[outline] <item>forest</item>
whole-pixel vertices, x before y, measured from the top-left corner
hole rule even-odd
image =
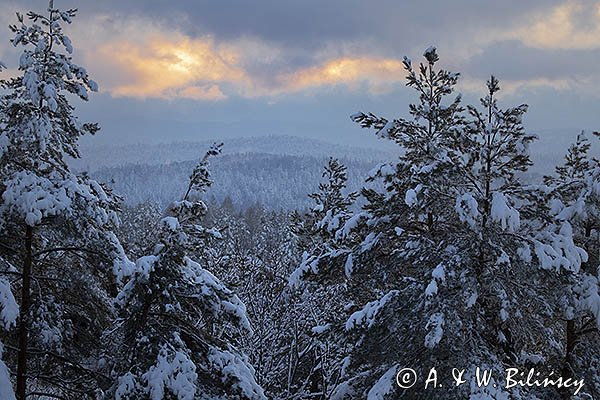
[[[103,133],[97,123],[79,121],[75,106],[99,91],[96,82],[73,60],[74,46],[62,28],[74,21],[76,10],[59,10],[51,4],[46,13],[17,14],[10,41],[20,52],[18,74],[0,79],[0,400],[51,399],[305,400],[474,399],[600,399],[600,293],[600,162],[589,151],[600,134],[581,132],[566,151],[561,162],[541,175],[530,173],[537,137],[524,129],[525,103],[502,109],[497,100],[502,84],[491,75],[479,104],[466,104],[455,89],[461,75],[443,68],[435,47],[427,48],[418,62],[403,58],[407,86],[412,89],[414,102],[403,106],[411,117],[385,118],[370,112],[348,113],[353,122],[399,149],[383,163],[325,157],[315,160],[263,157],[232,160],[222,153],[228,141],[207,146],[194,162],[175,162],[166,173],[150,168],[105,169],[93,176],[72,166],[80,157],[80,138]],[[220,164],[228,188],[238,187],[239,193],[223,193],[209,201],[207,193],[216,183]],[[276,163],[278,181],[256,178],[248,190],[244,177]],[[309,180],[310,194],[290,190],[288,199],[275,199],[274,185],[296,187]],[[154,198],[127,198],[117,190],[122,183],[132,197],[144,190],[154,192]],[[241,209],[231,197],[254,204]],[[173,185],[175,175],[186,181],[184,186]],[[358,172],[372,169],[359,179],[350,178]],[[281,207],[282,201],[295,206],[294,211]],[[481,370],[490,374],[482,384]]]

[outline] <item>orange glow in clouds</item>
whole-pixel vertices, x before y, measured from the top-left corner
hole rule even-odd
[[[236,65],[237,56],[234,50],[216,47],[210,38],[193,40],[181,36],[172,41],[168,41],[163,38],[153,38],[142,45],[124,41],[114,44],[105,44],[100,51],[106,61],[111,62],[125,78],[113,83],[109,89],[114,96],[170,98],[211,99],[217,100],[225,97],[219,85],[223,83],[242,83],[248,79],[244,71]]]
[[[342,58],[329,61],[322,65],[301,70],[283,77],[284,85],[293,90],[302,90],[311,87],[316,87],[326,85],[345,84],[351,86],[360,82],[368,82],[372,89],[376,85],[388,82],[402,82],[406,75],[401,61],[393,59],[379,59],[360,57],[362,58]]]
[[[101,45],[99,51],[94,57],[93,64],[105,64],[105,69],[111,72],[103,87],[114,96],[145,98],[162,98],[166,99],[181,98],[200,100],[219,100],[227,97],[224,92],[232,92],[243,97],[272,96],[323,86],[343,84],[351,88],[362,82],[366,82],[369,89],[373,90],[383,83],[402,82],[405,76],[401,61],[392,59],[379,59],[363,57],[352,58],[347,57],[325,61],[323,64],[285,73],[272,72],[272,83],[261,84],[259,80],[253,80],[249,73],[242,67],[242,54],[247,54],[240,45],[216,45],[210,37],[191,39],[179,34],[168,36],[174,39],[167,40],[164,35],[154,34],[143,42],[136,42],[124,40]]]
[[[532,23],[506,36],[518,39],[529,46],[550,49],[595,49],[600,48],[600,3],[586,0],[569,0],[548,11],[542,13],[534,18]]]

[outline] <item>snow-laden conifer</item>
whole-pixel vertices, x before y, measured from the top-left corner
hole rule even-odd
[[[90,79],[85,69],[73,62],[71,41],[63,30],[63,24],[70,24],[76,13],[75,9],[63,11],[54,7],[52,0],[45,14],[30,12],[25,16],[17,14],[18,23],[9,27],[13,33],[12,45],[22,49],[16,77],[1,80],[2,93],[0,100],[0,227],[3,245],[0,251],[5,262],[0,267],[3,313],[7,319],[15,310],[6,304],[11,298],[6,283],[9,276],[13,284],[14,296],[20,305],[16,336],[7,338],[2,353],[8,367],[16,377],[16,397],[23,400],[27,393],[58,396],[87,395],[95,392],[99,377],[95,363],[88,360],[97,358],[99,334],[110,313],[107,292],[110,280],[106,281],[111,261],[119,244],[111,230],[116,223],[117,200],[107,188],[86,176],[73,173],[66,162],[66,157],[79,158],[78,141],[82,136],[95,134],[99,128],[95,123],[83,123],[78,120],[70,103],[72,99],[88,100],[89,93],[97,90],[97,84]]]
[[[347,177],[346,167],[335,158],[331,158],[324,169],[323,174],[324,181],[319,184],[319,191],[308,195],[314,202],[309,211],[303,215],[296,214],[292,229],[298,240],[298,248],[302,254],[302,262],[290,277],[290,283],[295,286],[307,275],[312,274],[327,273],[335,270],[331,267],[333,262],[341,262],[345,265],[344,274],[349,277],[353,268],[352,256],[349,249],[345,248],[344,242],[336,233],[347,221],[351,215],[349,208],[357,197],[355,192],[346,193]],[[320,271],[321,267],[329,268],[329,271]]]
[[[599,239],[600,215],[600,167],[597,160],[589,155],[591,144],[585,133],[581,132],[567,150],[563,163],[555,167],[555,173],[544,177],[544,185],[541,189],[541,200],[546,202],[549,218],[557,224],[568,224],[572,229],[574,243],[587,251],[588,260],[577,270],[572,270],[562,275],[556,284],[558,298],[555,327],[552,334],[560,339],[561,347],[557,349],[562,363],[562,372],[565,377],[584,377],[590,388],[585,388],[584,392],[593,393],[600,384],[597,378],[598,372],[594,361],[597,357],[598,330],[600,324],[599,263],[600,252]]]
[[[252,334],[245,306],[239,298],[193,256],[207,251],[207,243],[210,238],[221,238],[219,230],[202,227],[201,220],[208,208],[200,197],[212,183],[208,167],[208,158],[220,153],[221,145],[212,147],[193,170],[187,190],[181,199],[168,206],[161,220],[155,244],[148,254],[137,259],[134,266],[122,276],[124,285],[116,299],[123,315],[116,328],[105,340],[114,340],[118,345],[116,349],[118,356],[114,366],[115,384],[111,390],[116,399],[137,399],[143,397],[160,399],[170,397],[182,400],[193,399],[264,399],[263,389],[256,383],[253,369],[244,355],[235,346],[240,328],[247,336]]]
[[[531,164],[528,147],[535,137],[525,132],[522,121],[526,106],[503,109],[497,104],[498,82],[493,76],[487,83],[487,94],[481,101],[481,107],[462,108],[460,96],[451,97],[459,75],[436,67],[439,58],[434,47],[424,52],[425,61],[415,70],[410,60],[404,59],[408,85],[418,93],[419,103],[408,106],[411,118],[387,119],[364,113],[354,114],[352,119],[364,127],[376,129],[376,135],[396,141],[405,150],[397,162],[380,167],[372,178],[383,183],[384,190],[368,189],[362,190],[367,202],[361,211],[350,217],[337,233],[341,238],[352,234],[361,238],[351,251],[356,266],[352,277],[362,284],[353,291],[356,304],[366,304],[351,315],[346,324],[346,339],[355,344],[342,369],[345,378],[333,398],[347,398],[349,392],[366,397],[376,385],[381,393],[382,379],[393,386],[396,382],[384,378],[392,375],[395,366],[437,366],[447,369],[460,364],[467,370],[465,377],[472,377],[476,367],[491,368],[502,374],[505,365],[526,365],[532,359],[526,354],[544,352],[538,345],[547,333],[544,316],[551,312],[552,300],[547,294],[555,276],[566,271],[577,271],[586,259],[586,252],[574,243],[570,224],[547,219],[544,207],[540,207],[534,190],[522,181],[521,177]],[[506,394],[501,387],[492,394],[488,388],[461,386],[452,396],[530,396],[519,387]],[[408,391],[426,398],[437,398],[437,393],[414,388]],[[390,387],[385,395],[392,399],[400,389]]]

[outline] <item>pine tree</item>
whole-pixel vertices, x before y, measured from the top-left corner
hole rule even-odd
[[[559,281],[559,293],[563,294],[558,305],[562,311],[558,315],[564,319],[564,331],[557,329],[555,335],[564,339],[564,346],[561,350],[563,355],[563,377],[585,377],[587,386],[593,389],[584,388],[584,392],[593,394],[600,386],[595,360],[599,356],[595,350],[598,342],[598,328],[600,324],[600,304],[598,267],[600,255],[599,237],[600,217],[600,193],[598,185],[600,181],[600,173],[597,160],[590,157],[589,152],[591,144],[582,131],[567,151],[563,164],[556,167],[554,175],[544,177],[545,186],[543,193],[545,200],[549,201],[549,215],[558,221],[565,221],[572,226],[575,244],[586,250],[588,258],[580,270],[575,270],[563,275]]]
[[[294,272],[290,278],[292,284],[299,282],[306,274],[319,274],[323,275],[320,266],[326,266],[330,267],[334,260],[339,260],[345,263],[346,269],[346,275],[350,275],[352,271],[352,258],[348,249],[344,249],[344,243],[335,234],[347,221],[351,215],[349,209],[357,197],[357,193],[351,192],[346,194],[347,178],[346,167],[335,158],[331,158],[325,167],[322,176],[326,181],[319,183],[319,191],[308,196],[314,201],[314,205],[309,212],[304,215],[295,214],[291,231],[296,235],[299,249],[303,255],[302,263]],[[335,268],[330,268],[330,272],[335,271]]]
[[[64,11],[55,8],[51,0],[46,16],[31,11],[26,18],[17,13],[18,24],[10,26],[14,36],[10,43],[24,48],[19,63],[20,76],[0,81],[2,88],[0,119],[0,227],[4,243],[1,250],[5,263],[0,274],[17,278],[19,313],[16,343],[5,346],[3,353],[11,370],[16,366],[16,397],[21,400],[32,394],[66,397],[92,395],[98,379],[103,379],[96,371],[96,365],[88,362],[98,354],[98,335],[111,312],[105,279],[110,273],[109,265],[119,245],[111,229],[117,222],[117,199],[108,189],[86,176],[73,174],[65,160],[66,156],[79,158],[78,141],[81,136],[95,134],[99,129],[96,124],[79,122],[69,101],[69,95],[87,101],[89,91],[97,91],[97,85],[89,78],[85,69],[72,62],[71,55],[73,48],[70,40],[62,31],[62,23],[69,24],[76,13],[75,9]],[[7,288],[3,284],[3,308],[5,326],[12,324],[13,307],[6,307],[12,300]]]
[[[8,331],[15,326],[19,312],[18,305],[16,300],[11,290],[10,281],[1,276],[0,279],[0,328]],[[0,341],[0,398],[10,400],[14,400],[15,396],[11,380],[9,368],[3,360],[4,346]],[[9,272],[16,272],[17,270],[11,263],[0,256],[0,263],[2,274],[3,275]],[[10,248],[5,248],[5,250],[10,250]]]
[[[337,340],[337,335],[348,299],[346,280],[352,274],[353,262],[351,251],[346,240],[342,240],[336,233],[347,221],[351,215],[350,209],[358,194],[354,192],[345,193],[348,179],[346,167],[335,158],[331,157],[322,174],[324,181],[319,184],[319,191],[308,195],[315,203],[308,212],[302,215],[296,213],[293,218],[291,229],[296,237],[298,251],[302,254],[302,261],[290,277],[290,282],[299,294],[306,323],[303,327],[303,334],[312,349],[306,386],[304,390],[306,398],[329,398],[339,378],[338,365],[343,357],[343,347]],[[328,281],[328,285],[319,285],[324,281]]]
[[[174,202],[167,208],[161,221],[156,243],[150,254],[139,258],[121,277],[127,279],[117,299],[122,311],[122,318],[112,335],[118,335],[117,340],[105,338],[119,344],[118,350],[119,357],[113,367],[116,374],[116,383],[111,390],[116,399],[135,399],[146,396],[154,398],[174,397],[181,400],[211,398],[264,399],[263,390],[256,384],[253,369],[234,345],[240,328],[248,334],[252,332],[245,307],[238,297],[210,272],[192,258],[193,254],[205,252],[208,238],[221,236],[219,231],[203,227],[199,222],[208,209],[199,196],[212,184],[208,167],[208,158],[220,153],[220,146],[214,146],[195,168],[191,175],[188,188],[182,200]]]
[[[447,371],[459,364],[465,369],[465,378],[472,377],[477,366],[503,372],[503,365],[526,365],[532,358],[528,352],[543,352],[542,343],[547,332],[543,322],[551,307],[547,291],[554,274],[578,269],[586,253],[573,243],[569,225],[550,222],[519,177],[531,164],[527,149],[534,137],[525,133],[521,122],[527,106],[501,110],[497,103],[498,82],[493,76],[488,83],[488,95],[481,100],[483,112],[470,105],[466,116],[459,97],[446,101],[457,81],[458,74],[434,68],[438,60],[436,49],[430,48],[424,54],[426,61],[415,72],[410,61],[405,58],[405,67],[408,73],[407,85],[419,93],[420,102],[409,107],[413,120],[397,119],[392,121],[361,112],[351,118],[365,127],[374,127],[379,135],[396,141],[406,150],[397,163],[382,165],[372,179],[382,179],[384,192],[374,189],[362,190],[367,202],[362,211],[350,218],[338,232],[339,236],[355,235],[361,238],[352,250],[355,267],[351,278],[361,284],[355,303],[364,304],[366,295],[374,299],[352,314],[345,324],[346,341],[356,344],[341,368],[345,381],[339,385],[333,397],[339,399],[356,397],[391,398],[399,393],[395,378],[401,366],[436,366]],[[499,385],[482,387],[464,385],[444,395],[460,398],[464,396],[508,396]],[[434,390],[426,391],[414,387],[404,393],[421,398],[437,398],[440,394]],[[516,398],[529,395],[517,389],[509,394]],[[446,389],[453,382],[440,380]]]
[[[461,268],[464,275],[462,286],[466,296],[470,296],[473,326],[480,326],[473,338],[479,349],[487,347],[488,353],[483,355],[474,365],[487,365],[502,373],[504,365],[522,365],[525,369],[532,360],[551,355],[547,345],[542,345],[548,333],[547,318],[554,301],[550,288],[557,277],[566,272],[578,270],[586,257],[585,251],[574,244],[570,225],[557,223],[548,219],[545,207],[540,206],[534,188],[522,181],[521,176],[532,164],[529,154],[529,145],[535,140],[535,136],[527,134],[521,121],[527,109],[526,105],[504,109],[498,107],[497,96],[501,86],[493,75],[487,83],[488,94],[481,101],[481,111],[472,105],[468,107],[470,120],[466,128],[466,137],[459,147],[463,162],[461,186],[457,191],[455,208],[461,223],[454,239],[461,261]],[[528,396],[528,394],[515,392],[513,396]],[[483,393],[491,394],[488,389],[479,390]]]
[[[458,155],[455,150],[464,128],[464,118],[460,95],[448,101],[458,80],[459,74],[435,68],[439,58],[434,47],[425,50],[425,61],[416,70],[408,58],[403,59],[407,74],[407,85],[419,93],[419,103],[409,105],[410,119],[389,120],[372,114],[358,113],[351,117],[364,128],[375,128],[377,136],[392,140],[402,146],[404,153],[397,163],[383,164],[369,180],[383,181],[383,191],[376,189],[364,189],[362,193],[366,200],[363,210],[351,217],[337,233],[344,238],[355,234],[359,239],[353,250],[354,270],[351,276],[358,286],[353,291],[355,304],[367,304],[352,314],[343,327],[347,341],[353,345],[353,350],[342,366],[343,381],[338,387],[333,398],[340,399],[344,398],[393,395],[396,373],[400,365],[429,365],[432,361],[432,351],[423,350],[438,348],[446,325],[444,305],[431,297],[446,278],[443,262],[454,257],[453,250],[447,241],[447,229],[455,221],[453,192],[459,173]],[[444,345],[444,353],[439,357],[446,358],[459,349]]]
[[[514,285],[532,274],[529,267],[531,251],[523,229],[525,222],[523,217],[527,189],[517,176],[532,164],[528,152],[528,147],[535,137],[526,134],[522,124],[522,118],[527,109],[526,105],[504,110],[499,109],[496,98],[500,85],[493,75],[487,83],[488,95],[481,100],[482,112],[472,105],[468,107],[472,120],[467,129],[467,137],[462,146],[462,152],[465,156],[464,175],[464,188],[459,189],[456,198],[456,211],[460,220],[467,229],[458,233],[465,237],[457,238],[459,242],[467,243],[471,246],[460,250],[461,258],[474,268],[471,277],[476,281],[469,285],[471,292],[467,294],[476,298],[476,310],[491,329],[483,334],[488,336],[485,340],[503,348],[505,360],[516,362],[518,353],[514,346],[516,332],[508,327],[508,315],[520,315],[525,300],[536,299],[535,293]],[[526,325],[519,321],[517,327]],[[505,270],[507,277],[502,275]]]

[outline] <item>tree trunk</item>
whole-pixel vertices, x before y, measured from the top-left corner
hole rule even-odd
[[[577,341],[576,320],[573,318],[566,321],[565,338],[565,355],[564,364],[562,372],[562,376],[566,379],[572,377],[572,366],[575,346]],[[586,239],[584,243],[587,243],[591,235],[591,230],[592,226],[589,222],[585,224],[585,231],[584,235]],[[563,398],[570,398],[569,394],[567,390],[563,390],[562,393]],[[583,262],[581,266],[581,270],[585,270],[587,263]],[[589,248],[586,249],[589,255]]]
[[[33,261],[33,253],[32,249],[33,243],[33,228],[27,225],[25,240],[25,256],[23,268],[22,283],[22,289],[20,309],[19,327],[18,332],[18,349],[17,372],[17,387],[16,396],[18,400],[25,400],[26,396],[26,384],[28,345],[29,319],[29,311],[31,303],[31,296],[30,292],[31,282],[31,276]]]
[[[566,323],[566,347],[564,363],[561,376],[562,375],[563,379],[573,378],[572,365],[573,353],[575,346],[576,342],[575,319],[569,319]],[[563,399],[571,399],[571,394],[568,389],[562,387],[559,391]]]
[[[428,212],[427,217],[427,222],[429,234],[433,237],[434,235],[433,233],[434,217],[432,212]]]
[[[566,322],[566,351],[565,360],[568,367],[572,360],[573,352],[575,345],[576,341],[575,322],[572,318]]]

